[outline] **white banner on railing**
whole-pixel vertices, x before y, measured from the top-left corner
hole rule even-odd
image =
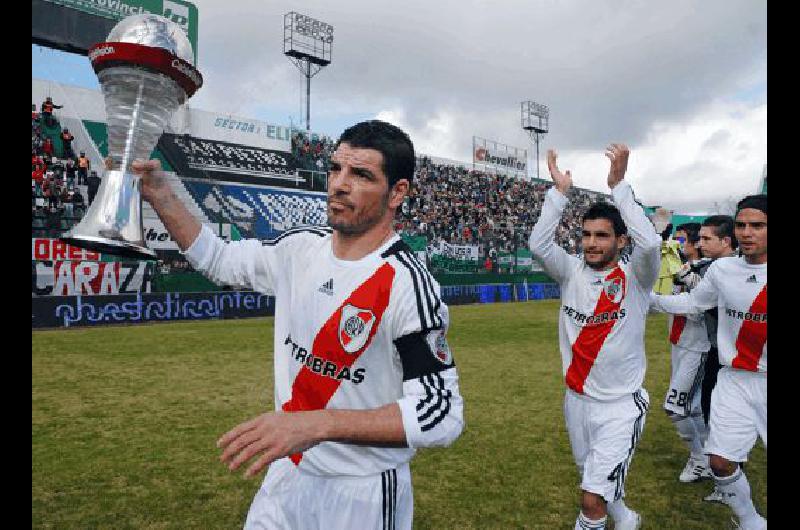
[[[437,245],[433,245],[429,246],[430,253],[434,255],[442,255],[446,257],[451,258],[476,261],[479,260],[479,247],[476,245],[456,245],[442,242]]]

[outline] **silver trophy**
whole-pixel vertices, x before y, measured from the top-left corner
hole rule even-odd
[[[103,90],[107,115],[108,153],[112,167],[106,170],[94,200],[82,220],[60,238],[72,245],[96,251],[137,259],[155,259],[155,252],[147,247],[144,240],[142,217],[141,178],[130,171],[130,164],[137,159],[147,160],[174,112],[202,86],[202,77],[195,67],[191,44],[180,26],[159,15],[143,14],[126,17],[111,30],[106,41],[92,46],[88,55]]]

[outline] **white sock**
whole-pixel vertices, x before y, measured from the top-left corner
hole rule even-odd
[[[575,530],[605,530],[606,524],[607,516],[603,516],[602,518],[595,520],[590,519],[580,512],[576,521]]]
[[[626,506],[623,499],[618,500],[613,502],[607,503],[607,510],[617,525],[624,522],[628,521],[635,516],[635,512]]]
[[[708,437],[708,427],[705,423],[701,412],[699,414],[690,416],[695,432],[695,437],[699,443],[699,448],[697,454],[698,456],[703,455],[703,447]],[[695,454],[693,448],[692,452]]]
[[[670,414],[670,419],[677,429],[679,436],[686,444],[689,450],[693,452],[694,441],[696,437],[696,433],[694,425],[690,417],[679,416],[675,414]],[[700,448],[700,452],[702,452],[702,445]]]
[[[725,477],[719,477],[714,474],[714,478],[717,488],[723,495],[724,502],[730,506],[743,525],[748,526],[763,519],[756,511],[751,498],[751,491],[749,483],[741,467],[737,466],[737,470],[732,475]]]

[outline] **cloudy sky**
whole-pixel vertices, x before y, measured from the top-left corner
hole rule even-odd
[[[408,130],[419,152],[470,162],[473,134],[519,147],[531,146],[520,126],[520,101],[533,100],[550,108],[550,133],[542,139],[541,172],[545,179],[544,150],[555,147],[563,169],[571,169],[576,185],[604,191],[608,164],[602,153],[608,142],[627,142],[632,150],[628,176],[642,202],[688,213],[712,212],[714,204],[755,192],[766,160],[766,0],[672,0],[668,2],[629,0],[544,0],[510,1],[456,0],[390,2],[371,0],[320,1],[195,0],[199,13],[199,66],[206,84],[190,102],[196,108],[257,118],[276,123],[305,125],[304,78],[282,53],[283,13],[296,11],[334,25],[333,63],[312,79],[312,129],[334,136],[356,121],[379,116]],[[97,86],[86,58],[32,46],[33,76],[83,86]]]

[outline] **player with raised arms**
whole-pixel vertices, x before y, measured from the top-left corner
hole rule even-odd
[[[649,404],[648,392],[642,387],[646,365],[644,343],[645,322],[650,302],[649,294],[659,274],[661,238],[635,199],[631,186],[624,179],[630,150],[623,144],[610,144],[605,153],[611,162],[608,178],[614,204],[600,202],[592,205],[584,215],[582,237],[583,259],[570,255],[554,242],[555,232],[568,201],[567,195],[572,185],[571,172],[561,173],[556,164],[556,152],[548,150],[548,167],[555,185],[547,192],[541,214],[530,235],[530,249],[547,273],[561,285],[559,340],[566,386],[564,413],[573,454],[581,476],[581,508],[575,524],[575,530],[604,529],[609,512],[617,529],[632,530],[640,527],[642,517],[624,504],[624,486],[634,451],[641,437]],[[621,259],[621,253],[628,242],[628,231],[635,245],[629,259]]]

